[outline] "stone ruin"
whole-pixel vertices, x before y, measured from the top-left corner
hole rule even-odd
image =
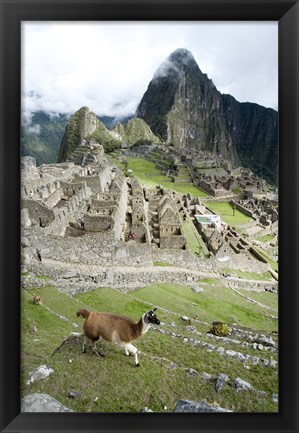
[[[182,225],[184,220],[190,218],[206,246],[205,257],[212,256],[218,258],[231,257],[230,265],[253,266],[252,257],[253,252],[245,240],[232,229],[222,222],[220,231],[213,224],[206,225],[196,222],[195,215],[210,213],[199,198],[194,198],[189,194],[180,194],[158,186],[153,189],[143,187],[135,177],[126,177],[103,155],[101,162],[85,166],[77,165],[73,162],[36,166],[34,158],[26,157],[22,158],[21,219],[25,241],[23,255],[29,258],[35,255],[35,248],[42,249],[42,255],[55,260],[70,260],[77,263],[82,260],[103,265],[121,264],[125,266],[148,266],[153,260],[171,263],[189,263],[193,269],[196,260],[196,268],[203,266],[203,262],[198,262],[198,258],[189,252]],[[256,256],[256,267],[261,268],[261,258]],[[179,252],[186,253],[178,256]]]
[[[38,226],[44,229],[45,234],[51,234],[63,237],[100,233],[110,234],[111,239],[127,242],[129,238],[129,233],[134,233],[134,241],[140,243],[153,244],[160,248],[186,249],[186,240],[182,232],[181,219],[176,204],[171,195],[161,188],[150,190],[143,188],[136,178],[125,178],[123,174],[107,160],[105,164],[96,164],[86,167],[74,164],[74,162],[37,166],[33,157],[23,157],[22,162],[22,178],[21,199],[22,219],[24,227]]]
[[[269,226],[277,222],[278,222],[278,201],[276,200],[253,198],[240,200],[236,202],[236,207],[244,213],[256,220],[263,226]]]

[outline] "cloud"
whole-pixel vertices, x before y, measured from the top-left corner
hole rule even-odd
[[[65,22],[22,22],[22,103],[23,117],[29,119],[31,112],[42,110],[52,113],[72,113],[83,106],[87,106],[98,115],[120,116],[134,113],[150,81],[159,67],[176,48],[185,48],[192,52],[201,70],[209,76],[222,93],[230,93],[238,100],[256,102],[262,105],[277,107],[277,54],[278,50],[277,35],[277,23],[242,23],[175,22],[150,22],[83,22],[79,23]]]
[[[41,128],[39,124],[35,124],[31,126],[29,126],[28,131],[28,132],[38,134],[39,136]]]

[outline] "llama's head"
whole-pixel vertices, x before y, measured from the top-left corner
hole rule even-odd
[[[153,308],[155,309],[149,311],[144,315],[144,319],[146,323],[152,323],[150,324],[160,325],[160,320],[159,320],[154,312],[158,309],[157,308]]]

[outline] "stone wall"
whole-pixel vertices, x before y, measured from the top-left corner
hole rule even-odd
[[[111,168],[106,167],[99,173],[100,175],[100,191],[104,192],[108,192],[109,191],[109,187],[111,183],[112,179],[112,175]]]
[[[212,258],[208,260],[203,260],[194,255],[187,250],[177,250],[175,251],[171,249],[160,249],[156,247],[152,247],[152,256],[153,262],[161,262],[165,264],[182,267],[189,269],[211,272],[213,269],[213,264],[216,263],[215,258]]]
[[[32,224],[35,225],[42,226],[40,227],[45,227],[55,220],[55,216],[54,211],[46,206],[42,203],[40,203],[34,200],[24,199],[26,200],[21,200],[21,208],[24,209],[28,209],[28,215]]]
[[[112,230],[114,227],[114,219],[112,213],[115,212],[115,208],[113,212],[110,210],[110,214],[108,214],[86,213],[84,216],[84,230],[94,232],[100,232],[108,230]]]
[[[82,176],[76,175],[74,178],[75,182],[85,182],[87,186],[91,188],[94,191],[102,191],[102,183],[99,176],[95,174],[94,175],[86,176]]]
[[[44,203],[50,208],[52,208],[60,201],[64,194],[63,189],[60,187],[57,188],[57,189],[52,192],[51,193],[48,197],[44,199]]]
[[[23,237],[26,238],[26,243],[34,252],[36,248],[41,250],[43,258],[48,259],[52,259],[59,262],[91,265],[110,266],[152,266],[151,249],[148,244],[139,244],[135,242],[124,243],[116,239],[113,231],[107,232],[87,234],[76,238],[72,236],[63,238],[57,235],[45,234],[45,230],[40,227],[31,227],[29,228],[23,227]]]
[[[162,236],[160,233],[160,248],[171,248],[178,249],[186,247],[186,240],[184,236],[182,235],[172,235]]]

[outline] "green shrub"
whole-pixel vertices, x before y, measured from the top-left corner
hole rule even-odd
[[[213,322],[212,326],[208,332],[212,334],[220,337],[229,335],[231,331],[230,327],[226,324],[221,322]]]

